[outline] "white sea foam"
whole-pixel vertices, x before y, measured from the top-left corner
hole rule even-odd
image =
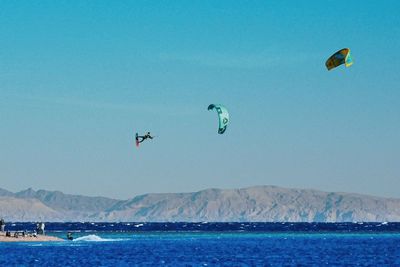
[[[116,241],[120,241],[123,239],[116,239],[106,238],[102,238],[96,235],[87,235],[85,236],[79,237],[73,240],[73,241],[96,242]]]

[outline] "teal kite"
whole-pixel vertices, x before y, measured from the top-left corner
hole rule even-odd
[[[353,63],[353,61],[351,57],[350,50],[349,48],[345,48],[340,50],[335,53],[327,60],[325,64],[328,70],[335,68],[340,65],[345,64],[346,67],[348,67],[352,65]]]
[[[208,106],[208,110],[210,110],[214,109],[217,111],[219,122],[219,127],[218,132],[219,134],[223,134],[226,130],[227,126],[229,122],[229,113],[227,109],[222,105],[218,104],[211,104]]]

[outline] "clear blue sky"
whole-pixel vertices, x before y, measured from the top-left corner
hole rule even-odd
[[[226,188],[266,185],[364,193],[385,196],[400,197],[400,38],[400,1],[82,1],[0,1],[0,187],[14,191],[32,187],[74,193],[126,198],[142,193],[195,191],[211,187]],[[354,65],[349,68],[340,67],[328,73],[323,63],[333,52],[345,47],[352,49]],[[221,103],[230,109],[231,123],[224,135],[217,135],[216,113],[206,111],[209,103]],[[140,149],[134,147],[134,132],[148,130],[157,136],[153,141],[144,143]]]

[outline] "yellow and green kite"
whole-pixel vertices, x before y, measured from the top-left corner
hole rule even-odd
[[[352,65],[353,63],[353,61],[350,54],[350,50],[349,48],[345,48],[340,50],[335,53],[327,60],[325,64],[328,70],[335,68],[340,65],[345,64],[346,67],[348,67]]]

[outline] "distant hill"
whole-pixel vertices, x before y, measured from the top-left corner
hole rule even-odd
[[[61,213],[54,210],[50,208],[38,200],[34,199],[22,199],[11,197],[0,197],[0,217],[5,219],[7,221],[48,221],[48,217],[53,221],[62,221],[64,218]]]
[[[332,193],[306,189],[289,189],[272,186],[257,186],[248,188],[223,190],[219,189],[209,189],[191,193],[179,193],[145,194],[126,200],[119,200],[101,197],[91,197],[65,194],[61,192],[29,189],[17,193],[13,193],[0,188],[0,216],[9,221],[154,221],[218,221],[222,222],[231,221],[247,221],[270,222],[282,221],[301,222],[328,222],[383,221],[400,221],[400,199],[386,198],[347,193]]]
[[[15,195],[11,192],[4,189],[1,189],[0,187],[0,196],[12,196]]]
[[[52,191],[40,190],[36,191],[31,188],[15,193],[10,192],[0,188],[0,216],[7,220],[16,221],[78,221],[85,220],[94,214],[106,210],[120,201],[118,200],[102,197],[91,197],[76,195],[65,194],[59,191]]]
[[[104,210],[116,204],[118,200],[102,197],[90,197],[77,195],[73,195],[65,194],[59,191],[52,191],[40,190],[36,191],[30,188],[28,189],[14,194],[15,197],[27,199],[31,198],[40,200],[42,202],[46,205],[56,210],[76,211],[89,212],[99,212]]]

